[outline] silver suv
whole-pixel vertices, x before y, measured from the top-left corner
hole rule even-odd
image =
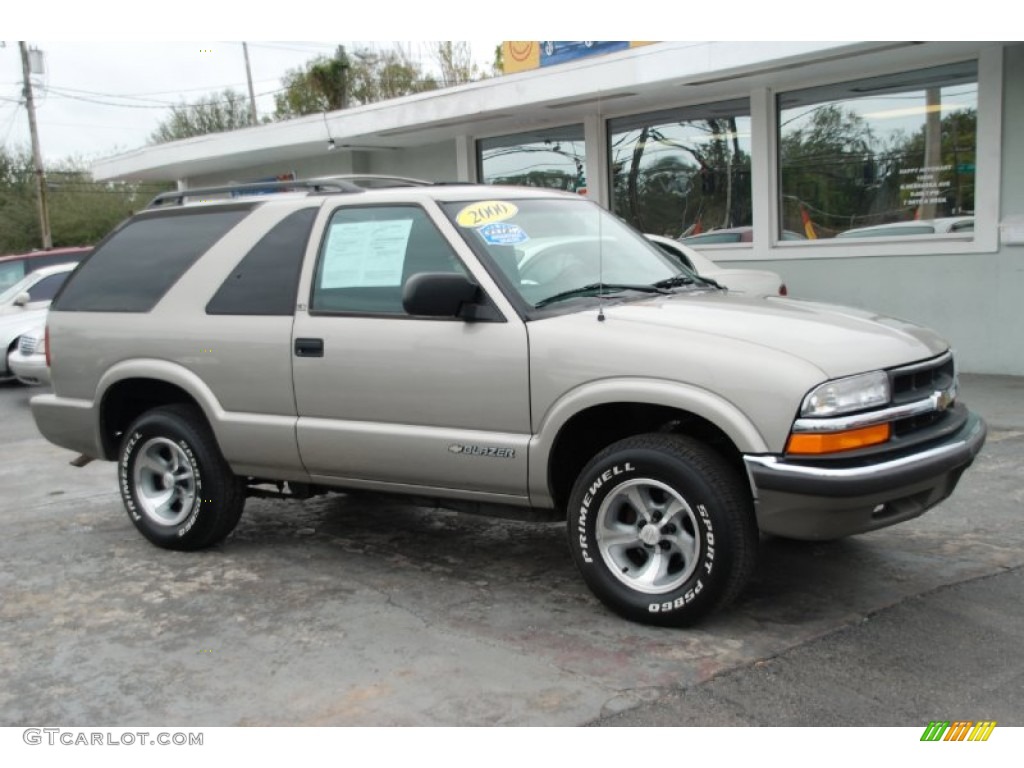
[[[929,330],[864,312],[787,299],[737,297],[687,271],[599,206],[573,195],[527,188],[433,185],[370,189],[340,179],[285,183],[279,191],[235,187],[168,193],[113,232],[73,274],[51,307],[48,329],[54,393],[32,399],[35,421],[48,440],[92,458],[116,461],[124,505],[140,532],[158,546],[191,551],[220,542],[234,529],[248,495],[303,498],[330,490],[370,490],[438,500],[448,506],[567,521],[570,549],[587,584],[608,607],[631,619],[664,625],[683,625],[737,597],[754,568],[760,532],[801,539],[838,538],[914,518],[947,497],[985,442],[985,424],[957,401],[956,367],[947,343]]]

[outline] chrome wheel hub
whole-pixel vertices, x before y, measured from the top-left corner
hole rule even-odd
[[[148,440],[140,447],[132,477],[138,503],[145,516],[158,525],[171,527],[181,524],[192,511],[196,498],[195,469],[190,459],[178,444],[166,438],[156,437]]]
[[[662,594],[675,590],[689,579],[697,567],[701,547],[696,515],[684,498],[669,486],[654,479],[638,478],[621,484],[606,497],[597,512],[595,533],[598,549],[605,564],[618,580],[632,589],[649,594]]]

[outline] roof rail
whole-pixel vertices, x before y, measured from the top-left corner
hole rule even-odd
[[[364,189],[372,189],[402,187],[408,187],[431,186],[434,182],[408,177],[379,174],[342,174],[320,177],[315,177],[309,181],[325,182],[342,181],[350,183]]]
[[[153,198],[146,209],[162,207],[168,205],[184,205],[186,199],[209,195],[225,194],[240,195],[256,195],[274,192],[286,192],[308,190],[310,194],[321,192],[339,192],[352,193],[363,192],[365,188],[340,178],[334,179],[320,179],[247,183],[187,189],[162,193]]]

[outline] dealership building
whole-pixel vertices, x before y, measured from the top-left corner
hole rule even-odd
[[[793,297],[848,304],[932,326],[952,341],[964,371],[1024,376],[1024,129],[1024,44],[1006,42],[726,42],[521,41],[504,43],[505,76],[357,107],[138,149],[100,161],[93,168],[97,180],[172,180],[181,188],[341,174],[388,174],[431,180],[524,184],[553,187],[586,195],[646,232],[682,238],[724,266],[760,267],[782,273]]]

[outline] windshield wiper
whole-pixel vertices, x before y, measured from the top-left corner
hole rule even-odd
[[[670,293],[665,286],[658,284],[648,285],[636,284],[592,283],[587,285],[558,293],[537,302],[534,306],[540,308],[560,300],[572,298],[589,294],[598,295],[604,295],[604,292],[617,293],[628,291],[635,291],[645,293],[651,293],[666,294]]]
[[[670,288],[688,285],[693,285],[700,282],[719,289],[724,287],[713,279],[697,274],[692,275],[685,273],[681,273],[672,277],[661,280],[653,284],[655,287],[664,288]]]

